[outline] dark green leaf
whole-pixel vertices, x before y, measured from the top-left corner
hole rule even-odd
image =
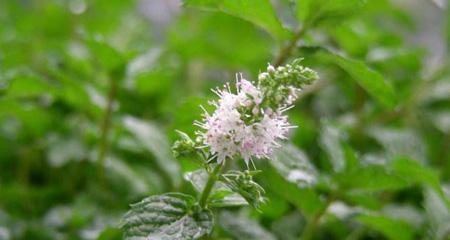
[[[171,240],[182,240],[199,239],[211,233],[212,229],[212,214],[208,211],[193,209],[194,198],[188,195],[177,193],[168,193],[161,195],[153,196],[143,199],[141,202],[131,205],[131,209],[123,218],[122,226],[125,231],[124,235],[125,239],[134,239]]]

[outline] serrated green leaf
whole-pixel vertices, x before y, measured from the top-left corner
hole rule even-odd
[[[364,0],[297,0],[297,4],[296,11],[298,19],[307,24],[314,25],[321,24],[325,22],[336,24],[336,21],[341,21],[355,13],[363,7],[366,1]]]
[[[238,194],[233,192],[228,186],[221,182],[216,182],[212,190],[208,200],[208,204],[213,207],[228,207],[248,205],[247,201],[242,197]],[[197,192],[201,193],[205,186],[208,178],[208,174],[205,170],[201,169],[193,172],[189,172],[184,175],[184,178],[191,183]]]
[[[264,29],[276,38],[281,39],[285,38],[288,30],[284,29],[275,12],[269,0],[184,0],[185,6],[200,7],[208,10],[219,11],[244,19]]]
[[[125,231],[124,235],[125,239],[168,240],[184,240],[199,239],[211,233],[213,225],[212,213],[205,210],[197,210],[193,208],[194,199],[192,196],[179,193],[167,193],[162,195],[152,196],[144,199],[140,202],[131,205],[131,209],[124,217],[122,221],[122,227]]]
[[[272,234],[257,223],[257,222],[253,221],[242,215],[238,215],[227,211],[223,211],[219,217],[219,224],[227,233],[233,237],[233,239],[240,240],[258,239],[259,240],[275,240],[276,238]]]
[[[390,218],[386,216],[380,215],[372,215],[366,214],[368,215],[361,215],[357,217],[358,220],[370,228],[383,233],[387,237],[392,240],[412,240],[414,236],[414,231],[413,227],[406,222],[399,220]]]
[[[280,174],[280,175],[285,176],[287,181],[297,184],[300,188],[314,185],[317,181],[317,171],[308,158],[305,153],[292,144],[284,144],[283,146],[275,151],[272,158],[269,162]]]
[[[357,60],[346,57],[325,48],[319,47],[302,47],[300,50],[306,54],[316,55],[320,59],[333,63],[349,74],[350,77],[364,89],[375,99],[387,108],[391,108],[395,107],[397,101],[393,87],[380,73],[372,69],[362,61]]]

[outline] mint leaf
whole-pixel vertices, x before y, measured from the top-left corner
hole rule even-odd
[[[351,78],[371,95],[375,99],[384,106],[388,108],[392,108],[395,107],[397,101],[393,86],[378,72],[372,69],[362,61],[357,60],[346,57],[325,48],[319,47],[302,47],[301,51],[311,55],[316,54],[317,57],[323,60],[333,63],[349,74]]]
[[[269,0],[217,0],[213,1],[209,0],[185,0],[184,3],[185,6],[199,7],[204,9],[223,12],[246,20],[262,28],[278,39],[284,39],[287,35],[287,31],[282,25],[275,13],[274,9]]]
[[[180,168],[177,162],[172,155],[171,148],[167,139],[163,132],[157,126],[150,122],[130,116],[125,116],[123,119],[123,126],[127,132],[129,132],[136,140],[138,146],[154,155],[156,164],[170,177],[171,182],[172,186],[178,186],[181,181],[180,172]]]
[[[187,240],[198,239],[211,233],[213,225],[213,217],[211,211],[201,210],[193,206],[194,200],[192,196],[179,193],[167,193],[167,194],[152,196],[144,199],[140,202],[131,205],[131,210],[123,217],[122,227],[125,231],[124,236],[125,239],[160,240]]]
[[[315,25],[319,24],[328,23],[332,23],[336,24],[336,21],[341,21],[345,19],[358,12],[364,5],[366,1],[364,0],[297,0],[297,10],[296,8],[297,18],[305,24]]]
[[[413,239],[414,231],[413,227],[406,222],[401,220],[394,219],[381,215],[368,214],[366,215],[362,215],[357,217],[358,221],[363,223],[370,228],[380,232],[384,234],[388,239],[395,240],[408,240]]]
[[[314,185],[317,181],[317,171],[308,158],[305,153],[293,145],[291,144],[285,144],[274,152],[273,158],[269,161],[272,166],[283,176],[290,182],[297,184],[297,186],[301,187],[305,187]]]
[[[242,215],[238,215],[228,211],[225,211],[220,214],[219,219],[219,224],[227,233],[233,237],[233,239],[240,240],[258,239],[259,240],[274,240],[277,238],[271,233],[265,229],[256,222]]]

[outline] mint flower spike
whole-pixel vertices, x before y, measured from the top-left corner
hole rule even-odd
[[[243,158],[248,168],[250,161],[254,166],[253,159],[270,158],[274,148],[279,147],[279,141],[285,139],[289,129],[296,127],[289,124],[288,119],[284,112],[293,107],[293,103],[298,97],[297,93],[305,86],[310,84],[319,77],[316,72],[300,65],[301,59],[298,59],[289,64],[275,68],[269,64],[266,72],[260,73],[256,83],[244,79],[240,73],[237,77],[234,91],[232,91],[230,85],[226,84],[222,89],[214,89],[213,92],[217,94],[219,99],[210,103],[216,110],[211,114],[204,110],[202,121],[197,121],[193,123],[201,128],[197,133],[203,146],[208,149],[211,155],[216,158],[218,163],[222,163],[227,158],[231,159],[237,157]]]

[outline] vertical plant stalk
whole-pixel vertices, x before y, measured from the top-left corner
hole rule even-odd
[[[200,196],[199,204],[201,208],[204,208],[205,207],[209,196],[212,190],[214,185],[218,178],[218,175],[221,171],[225,161],[224,161],[221,163],[217,164],[213,170],[213,171],[209,173],[209,176],[204,188]]]
[[[110,79],[110,89],[108,93],[106,109],[101,123],[100,130],[100,143],[97,157],[98,171],[100,181],[104,183],[105,167],[105,163],[106,153],[108,149],[109,145],[108,137],[111,126],[111,120],[113,108],[114,101],[116,97],[118,85],[117,87],[117,81],[114,79]]]
[[[301,28],[295,32],[293,37],[289,42],[287,45],[282,48],[272,64],[276,67],[282,64],[291,56],[293,51],[297,45],[298,40],[302,37],[303,37],[306,32],[308,28],[306,24],[305,26]]]
[[[309,240],[313,238],[314,232],[318,225],[322,216],[326,213],[326,211],[331,204],[335,200],[335,196],[329,196],[326,201],[324,206],[317,212],[307,224],[304,229],[302,234],[301,235],[299,240]]]
[[[282,48],[277,56],[273,62],[273,65],[276,67],[282,64],[290,57],[297,46],[299,39],[303,37],[309,28],[309,24],[305,24],[302,28],[298,29],[289,43]],[[305,227],[303,232],[300,237],[300,240],[308,240],[312,239],[315,230],[321,218],[335,198],[332,196],[330,196],[322,209],[309,221]],[[319,87],[311,91],[313,91],[322,88]]]

